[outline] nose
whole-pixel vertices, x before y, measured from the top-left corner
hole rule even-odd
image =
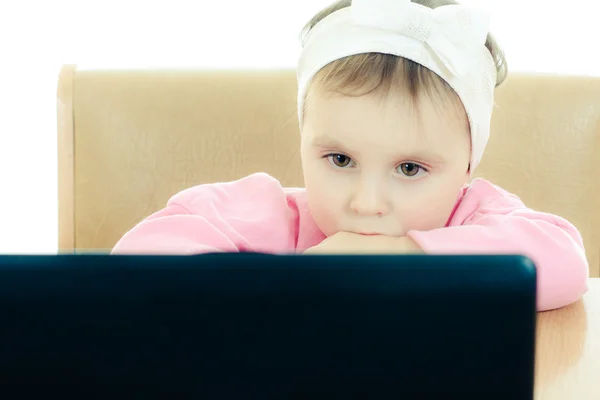
[[[390,210],[385,188],[383,184],[372,180],[370,181],[366,180],[358,186],[350,203],[350,207],[354,213],[363,216],[382,216],[388,214]]]

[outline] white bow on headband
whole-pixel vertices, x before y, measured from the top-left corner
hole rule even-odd
[[[488,33],[489,17],[481,11],[460,5],[448,5],[433,9],[405,0],[353,0],[352,5],[334,12],[315,25],[306,37],[297,67],[298,89],[298,117],[302,128],[304,105],[308,89],[313,78],[322,68],[334,61],[350,56],[367,53],[382,53],[410,59],[434,72],[452,87],[462,102],[469,120],[471,135],[471,172],[478,165],[489,138],[490,123],[494,102],[494,90],[496,82],[496,65],[485,44]]]
[[[489,27],[489,20],[488,15],[479,10],[458,5],[452,5],[444,6],[433,9],[414,3],[409,0],[353,0],[350,8],[352,12],[352,18],[357,25],[386,30],[422,41],[432,48],[435,53],[449,70],[456,75],[465,75],[469,70],[471,65],[469,58],[465,54],[486,43]]]

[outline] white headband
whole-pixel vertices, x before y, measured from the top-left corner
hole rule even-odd
[[[460,5],[448,5],[433,9],[405,0],[353,0],[351,6],[332,13],[314,26],[305,40],[297,68],[298,88],[298,116],[301,124],[306,94],[310,82],[318,71],[333,61],[349,56],[366,53],[383,53],[407,58],[433,71],[449,84],[459,96],[468,116],[471,133],[471,172],[479,164],[489,137],[497,70],[493,59],[485,44],[488,35],[489,17],[480,11]]]

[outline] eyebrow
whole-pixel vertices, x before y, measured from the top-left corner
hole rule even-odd
[[[340,142],[328,136],[319,136],[315,138],[313,138],[312,142],[313,146],[320,147],[343,147]]]
[[[408,159],[416,161],[421,160],[441,164],[445,163],[448,160],[443,155],[426,149],[419,149],[419,150],[403,154],[398,153],[394,155],[394,158],[401,159]],[[312,145],[316,147],[329,148],[337,148],[341,150],[349,152],[346,147],[334,138],[327,136],[318,136],[312,140]]]

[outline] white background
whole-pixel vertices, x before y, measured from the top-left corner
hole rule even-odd
[[[83,67],[205,67],[250,68],[293,67],[299,52],[298,34],[304,23],[330,0],[174,0],[168,1],[132,0],[76,1],[68,0],[42,1],[20,0],[0,0],[0,253],[54,253],[57,247],[56,105],[55,100],[57,77],[61,64],[75,63]],[[600,75],[600,22],[594,0],[551,1],[547,0],[470,0],[462,3],[475,4],[490,11],[493,18],[492,31],[506,50],[510,69],[567,74],[585,74]]]

